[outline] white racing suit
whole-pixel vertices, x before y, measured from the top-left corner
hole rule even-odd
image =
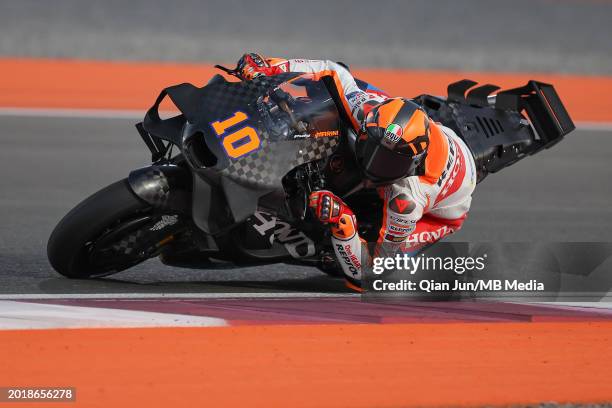
[[[378,192],[384,203],[381,227],[378,236],[378,246],[374,256],[393,256],[397,251],[414,252],[424,245],[433,243],[460,229],[470,208],[471,196],[476,184],[476,171],[473,157],[468,147],[451,129],[430,121],[430,143],[425,162],[424,175],[407,177],[390,185],[378,188]],[[360,88],[348,70],[336,63],[330,61],[295,59],[286,60],[273,58],[266,61],[281,72],[304,72],[333,78],[343,105],[356,131],[360,130],[360,123],[370,108],[389,98],[382,92],[369,86]],[[361,279],[361,254],[363,241],[358,235],[355,216],[344,217],[347,222],[337,228],[332,228],[332,239],[335,251],[345,274],[350,282],[358,285]]]

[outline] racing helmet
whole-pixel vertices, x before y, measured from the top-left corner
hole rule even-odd
[[[374,182],[385,183],[417,174],[417,170],[425,158],[429,145],[429,120],[427,115],[420,106],[410,100],[402,98],[392,98],[372,108],[367,114],[363,122],[354,148],[357,162],[367,178]]]

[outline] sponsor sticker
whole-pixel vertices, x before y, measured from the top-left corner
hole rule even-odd
[[[415,225],[417,221],[413,219],[410,219],[399,216],[392,213],[390,213],[389,216],[390,222],[393,223],[400,225],[408,225],[413,226]]]
[[[339,136],[339,131],[337,130],[331,130],[327,131],[319,131],[315,133],[315,137],[330,137]]]
[[[405,235],[407,235],[413,231],[415,227],[411,225],[403,226],[391,224],[389,226],[390,233],[397,233]]]
[[[394,145],[401,140],[401,139],[403,132],[402,127],[396,124],[391,123],[385,130],[384,139],[385,139],[389,142]]]
[[[150,231],[157,231],[169,226],[176,224],[178,221],[178,215],[162,215],[162,217],[160,221],[159,221],[154,225],[150,229]]]
[[[385,236],[385,240],[393,242],[400,243],[405,241],[407,237],[405,236],[396,236],[389,234],[388,234]]]
[[[392,211],[398,214],[410,214],[416,208],[416,204],[411,200],[409,198],[406,194],[399,194],[393,198],[390,202],[389,206]]]
[[[359,278],[360,274],[360,264],[356,256],[351,252],[347,253],[346,248],[351,249],[349,245],[345,246],[342,244],[336,243],[335,248],[337,253],[341,258],[346,266],[349,272],[355,277]],[[356,261],[357,265],[353,262]]]
[[[352,108],[360,107],[368,100],[368,96],[365,92],[361,91],[356,91],[347,95],[346,97],[349,104]]]

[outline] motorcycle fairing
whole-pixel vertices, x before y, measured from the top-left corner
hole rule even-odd
[[[270,126],[270,120],[262,109],[262,100],[282,84],[297,79],[303,83],[299,85],[305,89],[309,86],[320,96],[328,93],[323,82],[309,81],[307,76],[297,73],[286,73],[270,77],[259,77],[251,81],[235,82],[216,80],[201,88],[186,83],[166,88],[161,92],[153,106],[149,109],[141,126],[150,136],[178,145],[195,172],[205,174],[215,173],[221,177],[220,185],[226,198],[226,202],[235,223],[241,222],[257,209],[259,198],[275,190],[282,190],[282,177],[292,169],[302,164],[323,159],[330,156],[337,147],[340,126],[337,110],[332,100],[328,96],[332,120],[327,117],[325,130],[334,136],[318,137],[308,134],[300,135],[290,134],[279,137]],[[203,178],[194,177],[194,192],[193,211],[195,223],[205,232],[214,233],[221,231],[222,226],[207,219],[206,209],[214,207],[214,198],[200,196],[210,193]],[[223,139],[227,133],[231,136],[246,129],[257,136],[258,144],[254,150],[235,156],[230,155]],[[167,95],[182,114],[168,119],[161,119],[158,106]],[[204,205],[204,210],[196,209],[198,205]]]
[[[552,85],[530,80],[526,86],[499,92],[494,98],[488,95],[500,88],[489,84],[473,88],[476,82],[465,79],[448,85],[448,99],[428,95],[421,95],[415,99],[426,111],[431,118],[453,129],[465,142],[473,154],[477,170],[477,182],[481,181],[490,173],[494,173],[544,149],[554,145],[575,128],[573,123]]]
[[[183,140],[189,140],[197,131],[202,131],[205,145],[212,150],[218,160],[213,168],[232,181],[251,189],[259,189],[267,191],[282,187],[281,182],[282,177],[293,168],[304,163],[321,159],[330,156],[337,144],[337,137],[326,137],[297,139],[290,137],[286,139],[279,139],[266,124],[259,109],[260,105],[259,99],[284,83],[299,77],[300,73],[288,73],[270,77],[260,77],[250,81],[234,83],[220,83],[207,86],[202,95],[200,105],[204,106],[197,120],[201,127],[188,130],[190,134],[184,133]],[[230,117],[237,112],[242,112],[247,118],[235,127],[243,128],[249,126],[255,128],[260,141],[258,148],[249,153],[234,158],[227,154],[221,146],[220,138],[212,128],[211,123]]]

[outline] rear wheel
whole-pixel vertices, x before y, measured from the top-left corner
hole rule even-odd
[[[180,232],[182,221],[177,214],[164,214],[156,213],[151,206],[135,196],[125,179],[104,188],[83,201],[68,213],[59,223],[50,236],[47,247],[48,259],[55,270],[65,276],[72,278],[89,278],[105,276],[124,270],[160,253],[164,246],[175,239],[175,235]]]

